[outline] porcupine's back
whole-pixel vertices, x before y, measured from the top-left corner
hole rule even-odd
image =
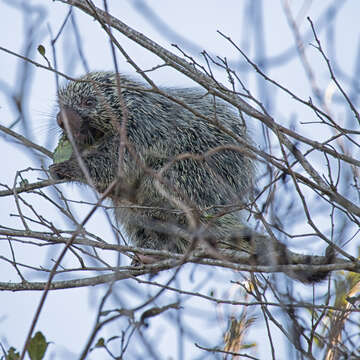
[[[71,82],[59,92],[59,103],[74,110],[87,125],[96,145],[92,147],[92,152],[86,159],[90,174],[94,174],[94,184],[100,184],[97,189],[102,190],[117,176],[118,170],[119,127],[114,123],[122,121],[123,101],[126,107],[127,137],[133,151],[126,151],[121,172],[121,183],[126,183],[127,187],[120,186],[118,191],[110,196],[118,207],[116,211],[118,221],[122,224],[133,243],[139,246],[155,248],[162,248],[183,252],[189,243],[180,236],[175,236],[171,226],[185,228],[190,223],[182,211],[184,207],[180,203],[200,209],[200,222],[210,227],[213,234],[223,236],[237,231],[241,226],[239,214],[235,212],[216,218],[216,214],[228,209],[215,206],[237,205],[247,201],[254,180],[254,168],[252,160],[244,154],[247,152],[229,133],[233,133],[249,141],[238,115],[229,106],[200,89],[190,88],[160,88],[166,93],[179,100],[185,107],[159,94],[140,90],[145,86],[124,76],[120,76],[121,92],[121,100],[118,94],[116,74],[109,72],[95,72],[86,75],[79,80],[86,80],[90,82]],[[85,99],[96,99],[95,104],[87,108],[82,105]],[[145,170],[142,164],[152,170],[153,174]],[[229,151],[229,146],[237,148]],[[192,108],[193,112],[184,107]]]

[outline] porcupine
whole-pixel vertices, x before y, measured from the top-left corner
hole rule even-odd
[[[59,112],[56,119],[63,132],[63,137],[67,139],[66,128],[70,131],[90,177],[92,185],[101,193],[117,178],[117,184],[109,195],[115,206],[116,218],[123,227],[131,243],[140,247],[184,253],[196,238],[199,246],[205,241],[212,246],[249,252],[256,265],[292,264],[287,248],[281,242],[251,230],[244,222],[242,211],[237,210],[248,201],[254,185],[255,172],[254,157],[244,144],[239,144],[236,135],[249,145],[251,141],[237,113],[226,103],[197,88],[160,88],[168,97],[150,90],[140,83],[113,72],[93,72],[85,75],[77,81],[72,81],[58,91]],[[69,159],[49,166],[52,178],[88,183],[74,152]],[[289,276],[305,281],[316,281],[325,277],[326,273],[314,273],[303,271],[297,271]],[[121,152],[121,122],[126,130],[125,143]],[[311,263],[311,255],[307,262]]]

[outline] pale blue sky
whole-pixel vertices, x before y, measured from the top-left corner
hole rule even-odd
[[[260,57],[259,53],[254,47],[254,32],[245,21],[250,19],[244,12],[250,1],[227,0],[175,1],[158,0],[145,2],[179,37],[170,39],[161,35],[161,31],[137,10],[138,1],[109,1],[113,14],[123,21],[170,50],[177,52],[170,44],[176,40],[181,48],[189,45],[191,50],[205,49],[212,54],[225,57],[234,64],[244,67],[239,54],[215,31],[220,30],[246,49],[253,58]],[[49,295],[39,321],[38,326],[54,344],[50,344],[50,351],[56,351],[56,359],[71,359],[82,350],[94,321],[94,309],[103,290],[99,287],[95,289],[82,289],[53,292]],[[285,17],[280,1],[265,0],[263,13],[265,28],[265,54],[279,64],[270,68],[270,75],[306,100],[310,94],[310,88],[297,57],[292,58],[290,62],[282,63],[278,57],[294,46],[294,39]],[[31,66],[32,78],[30,91],[26,106],[27,121],[32,140],[53,150],[58,134],[54,118],[56,98],[56,89],[53,73]],[[41,293],[16,293],[0,292],[0,341],[7,346],[11,345],[21,349]],[[341,68],[349,77],[353,77],[358,54],[360,28],[357,21],[360,11],[360,2],[356,0],[345,1],[338,14],[334,28],[336,59]],[[84,54],[91,70],[114,69],[108,40],[98,24],[77,10],[76,16],[81,33]],[[48,27],[56,34],[69,9],[64,4],[50,0],[15,2],[39,6],[41,16],[35,24],[33,41],[29,58],[46,65],[45,61],[36,51],[37,45],[45,45],[47,56],[52,59]],[[0,46],[20,54],[24,54],[25,31],[30,23],[27,17],[26,26],[20,10],[8,4],[12,1],[0,1]],[[5,160],[0,175],[0,182],[12,186],[16,171],[32,166],[38,168],[41,162],[29,156],[22,146],[15,145],[0,137],[0,152]],[[58,69],[70,75],[80,75],[85,71],[78,60],[77,45],[69,30],[64,34],[57,45]],[[291,99],[272,88],[267,88],[272,108],[279,121],[286,123],[290,114],[295,113],[306,121],[310,115]],[[19,87],[19,59],[0,51],[0,85],[5,83],[12,93]],[[297,2],[306,5],[301,13],[299,5],[296,11],[301,31],[306,34],[310,31],[306,16],[310,16],[316,24],[325,7],[336,2],[325,0]],[[115,32],[125,49],[141,68],[148,69],[161,63],[158,58]],[[306,40],[307,54],[316,73],[319,86],[323,89],[329,86],[330,78],[323,60],[315,49],[307,46],[310,40]],[[172,70],[162,69],[150,74],[159,85],[174,86],[194,85],[191,81]],[[0,198],[0,210],[3,225],[23,229],[19,218],[8,216],[9,212],[16,213],[14,198]],[[19,261],[29,262],[29,250],[33,263],[50,265],[49,252],[40,249],[18,247],[16,251]],[[8,125],[15,121],[17,115],[4,93],[0,91],[0,124]],[[0,281],[20,281],[12,268],[0,260]],[[169,338],[164,333],[161,348],[164,355],[177,354],[173,333]],[[46,204],[38,209],[61,227],[67,225],[55,210]],[[72,185],[65,188],[79,199],[85,199],[91,193],[85,186],[79,187]],[[98,233],[105,221],[103,215],[97,214],[89,225],[89,229]],[[256,78],[244,72],[243,76],[253,94],[259,94]],[[134,70],[118,55],[118,62],[121,72],[133,75]],[[317,127],[303,128],[305,134],[312,134],[319,140],[323,134],[315,135]],[[41,173],[29,172],[26,176],[31,183],[39,177],[45,177]],[[215,69],[215,74],[221,82],[227,83],[226,74]],[[319,35],[326,51],[327,40],[326,33],[320,30]],[[7,244],[0,244],[0,254],[10,255]],[[112,237],[111,231],[104,227],[100,234],[107,239]],[[169,326],[164,320],[156,330],[163,331]],[[248,340],[267,335],[260,331]],[[346,121],[346,116],[339,111],[339,121]],[[218,342],[218,333],[213,329],[210,333]],[[205,304],[200,302],[191,306],[202,308]],[[191,349],[184,359],[192,359]],[[266,360],[267,349],[263,354],[258,355]],[[254,122],[250,126],[257,130],[258,124]],[[80,220],[83,214],[78,209],[77,215]],[[103,359],[107,359],[103,353],[96,353]],[[200,60],[199,53],[190,54]],[[95,353],[89,359],[100,358]],[[221,273],[218,278],[223,279],[225,274]],[[297,3],[290,0],[291,7]],[[225,289],[220,286],[219,293]]]

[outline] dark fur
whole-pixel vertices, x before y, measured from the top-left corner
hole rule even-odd
[[[187,110],[182,106],[158,94],[141,90],[142,85],[120,75],[121,99],[118,95],[116,74],[109,72],[93,72],[79,79],[88,82],[71,82],[58,93],[60,110],[58,121],[61,127],[68,117],[70,128],[95,187],[102,193],[114,179],[118,179],[118,187],[109,195],[117,207],[116,216],[130,240],[136,246],[180,252],[185,252],[195,238],[200,246],[205,240],[212,245],[248,251],[259,264],[286,263],[286,247],[278,242],[272,248],[276,257],[269,256],[269,238],[259,235],[254,242],[254,234],[246,227],[239,210],[218,217],[224,206],[238,206],[247,202],[253,186],[254,166],[247,150],[225,131]],[[218,122],[220,126],[249,142],[237,113],[222,101],[216,101],[202,90],[192,88],[180,89],[162,88],[165,92],[176,98],[211,120]],[[50,166],[52,177],[74,181],[87,182],[74,155],[70,160]],[[125,105],[127,114],[127,137],[129,145],[126,150],[119,170],[120,124],[123,120],[121,97]],[[220,146],[236,146],[237,150],[223,149],[204,156],[210,151]],[[175,158],[184,154],[198,155],[181,159]],[[185,210],[192,211],[192,215],[186,214]]]

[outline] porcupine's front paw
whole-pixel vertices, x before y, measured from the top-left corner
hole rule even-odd
[[[155,263],[160,260],[160,259],[150,255],[146,255],[138,254],[135,256],[137,257],[132,259],[131,266],[140,267],[138,266],[144,265],[151,264]]]
[[[65,162],[53,164],[49,167],[49,171],[52,179],[57,180],[80,180],[80,178],[79,169],[72,164],[72,162],[67,161]]]

